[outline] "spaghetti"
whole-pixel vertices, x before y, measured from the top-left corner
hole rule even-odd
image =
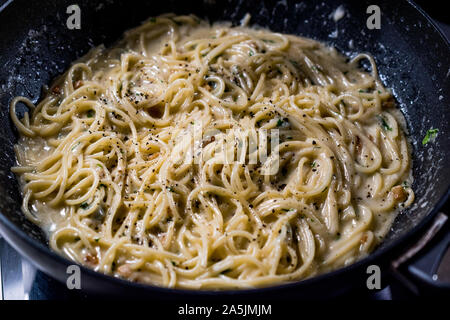
[[[21,134],[16,150],[18,165],[12,169],[19,176],[23,186],[23,213],[47,231],[51,248],[75,261],[101,272],[136,281],[171,287],[196,288],[234,288],[255,287],[305,278],[349,264],[366,255],[383,239],[400,207],[410,205],[414,199],[411,183],[409,146],[401,125],[404,117],[396,110],[392,96],[379,79],[373,57],[361,53],[349,61],[334,49],[312,40],[258,29],[217,24],[211,25],[192,16],[163,15],[149,20],[138,28],[126,32],[124,39],[112,48],[97,47],[56,80],[38,106],[22,96],[11,101],[11,118]],[[30,110],[20,120],[15,111],[18,102],[26,104]],[[371,67],[370,73],[358,67],[361,60],[367,60]]]

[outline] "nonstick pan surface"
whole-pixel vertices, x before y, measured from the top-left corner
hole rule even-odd
[[[120,38],[124,31],[138,25],[147,18],[163,13],[195,14],[213,21],[228,20],[237,25],[246,13],[251,13],[251,24],[267,27],[274,31],[309,37],[333,45],[350,58],[360,52],[369,52],[375,57],[383,83],[392,89],[406,120],[413,151],[413,186],[416,196],[415,204],[399,215],[385,241],[372,255],[351,266],[320,276],[290,284],[278,285],[268,288],[239,291],[195,291],[166,289],[129,282],[98,273],[82,267],[83,289],[98,293],[178,299],[193,297],[242,296],[265,297],[309,297],[340,294],[351,285],[365,284],[365,268],[370,264],[385,265],[389,259],[417,237],[436,214],[448,195],[450,178],[450,167],[446,163],[450,153],[450,143],[449,44],[424,14],[414,4],[404,1],[309,1],[177,1],[173,0],[159,1],[78,1],[81,11],[81,30],[69,30],[66,25],[68,1],[51,0],[35,1],[20,1],[16,0],[4,7],[0,15],[0,232],[13,246],[45,272],[62,281],[66,279],[66,267],[73,263],[49,250],[46,239],[40,229],[25,219],[20,209],[22,201],[18,183],[10,168],[15,162],[13,146],[18,136],[9,118],[8,105],[14,96],[23,95],[35,102],[40,101],[42,85],[46,84],[69,67],[70,63],[100,44],[110,45]],[[366,12],[368,5],[377,4],[381,11],[381,29],[368,29],[366,23],[369,16]],[[422,139],[429,128],[437,128],[439,133],[435,141],[423,146]],[[341,4],[345,10],[345,16],[335,22],[332,14]]]

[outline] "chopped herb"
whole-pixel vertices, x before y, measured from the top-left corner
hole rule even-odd
[[[80,208],[84,209],[84,210],[88,208],[89,206],[90,205],[86,202],[83,202],[80,206]]]
[[[108,187],[104,184],[102,183],[98,186],[106,188]]]
[[[314,160],[313,162],[310,163],[310,166],[313,168],[315,168],[317,164]]]
[[[71,148],[72,152],[73,151],[80,145],[80,143],[79,141],[76,145]]]
[[[289,60],[294,66],[298,68],[299,66],[298,62],[294,60]]]
[[[100,238],[95,238],[95,240],[94,238],[95,242],[99,242]]]
[[[429,129],[426,134],[422,142],[422,145],[425,145],[431,141],[435,139],[439,131],[438,129]]]
[[[250,57],[254,55],[254,53],[251,49],[249,52],[249,55]]]
[[[94,110],[88,110],[87,115],[88,118],[92,118],[93,117],[95,113]]]
[[[279,127],[283,125],[283,120],[282,119],[278,119],[276,126]]]
[[[167,187],[167,189],[171,192],[175,192],[174,188],[172,187]]]
[[[175,261],[171,261],[172,265],[175,266],[177,265]]]
[[[218,84],[214,81],[208,81],[208,85],[213,89],[215,89],[217,85]]]
[[[262,39],[263,42],[270,43],[274,43],[274,41],[270,39]]]
[[[104,167],[100,164],[97,164],[97,167],[103,168]]]
[[[384,130],[391,131],[392,131],[392,129],[388,124],[386,120],[382,115],[378,115],[377,118],[380,122],[380,124]]]

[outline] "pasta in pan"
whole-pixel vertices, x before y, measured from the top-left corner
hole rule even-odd
[[[349,60],[332,48],[310,39],[242,26],[234,27],[224,23],[211,25],[192,16],[162,15],[128,32],[114,48],[97,47],[60,76],[37,106],[25,97],[18,97],[11,102],[11,118],[22,136],[16,146],[18,165],[12,169],[19,176],[23,186],[23,211],[27,217],[47,231],[51,248],[75,261],[101,272],[136,281],[171,287],[217,289],[255,287],[305,278],[347,265],[368,254],[383,238],[400,208],[410,205],[415,200],[411,185],[411,161],[401,113],[397,110],[392,96],[379,79],[374,59],[366,53]],[[16,103],[25,103],[30,110],[20,120],[16,114]],[[370,73],[359,67],[361,59],[370,62]]]

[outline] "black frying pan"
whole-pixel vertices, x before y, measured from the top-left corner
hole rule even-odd
[[[386,86],[391,88],[405,116],[414,150],[413,172],[416,203],[399,216],[386,240],[372,255],[350,266],[327,274],[290,284],[279,285],[267,288],[241,291],[196,291],[167,289],[132,283],[95,272],[82,266],[82,288],[90,292],[146,297],[174,299],[232,297],[242,296],[255,298],[316,297],[336,296],[354,286],[365,286],[367,277],[367,266],[374,264],[380,266],[383,275],[387,275],[392,261],[418,239],[430,225],[449,193],[450,169],[446,162],[450,154],[449,44],[436,29],[428,17],[412,3],[392,1],[287,1],[217,1],[205,0],[177,1],[173,0],[157,1],[118,0],[114,1],[77,1],[81,8],[81,30],[69,30],[66,25],[67,16],[66,9],[73,1],[46,0],[42,1],[15,1],[4,7],[0,14],[0,183],[0,231],[10,244],[46,273],[64,282],[67,278],[66,267],[73,263],[49,250],[43,233],[22,215],[20,207],[22,201],[17,180],[10,170],[15,160],[13,149],[17,136],[8,115],[8,104],[15,95],[24,95],[37,102],[41,95],[41,87],[69,67],[70,63],[93,47],[102,43],[108,45],[120,38],[123,32],[149,17],[168,12],[183,14],[193,13],[211,20],[230,20],[237,24],[247,11],[252,15],[252,22],[276,31],[310,37],[333,45],[350,57],[364,50],[373,54],[378,65],[380,74]],[[377,4],[381,10],[381,29],[369,30],[365,24],[369,15],[365,12],[369,4]],[[432,143],[422,146],[422,139],[430,127],[439,129],[438,138]],[[346,8],[346,16],[335,23],[329,15],[341,4]],[[337,27],[338,38],[332,37]]]

